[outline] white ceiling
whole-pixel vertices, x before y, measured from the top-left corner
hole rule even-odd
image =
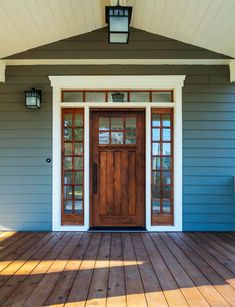
[[[88,32],[105,26],[104,19],[104,6],[117,1],[113,0],[0,0],[0,58],[1,58],[39,46],[60,40],[69,37]],[[131,25],[137,28],[195,45],[217,52],[225,54],[235,58],[235,0],[122,0],[121,2],[134,6],[132,21]]]

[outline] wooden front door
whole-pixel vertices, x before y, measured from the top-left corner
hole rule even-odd
[[[144,110],[117,110],[101,111],[93,110],[91,116],[92,124],[91,141],[92,139],[91,158],[91,192],[92,190],[91,205],[92,227],[145,227],[145,131]]]

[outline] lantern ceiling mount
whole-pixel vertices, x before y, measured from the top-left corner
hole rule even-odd
[[[131,19],[132,11],[132,7],[130,6],[121,6],[119,0],[118,0],[116,6],[106,6],[105,9],[105,20],[108,25],[108,42],[112,44],[127,44],[129,40],[130,31],[130,27],[129,27]]]

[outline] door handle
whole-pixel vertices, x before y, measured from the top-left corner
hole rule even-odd
[[[97,163],[93,163],[93,193],[97,193],[98,181],[98,167]]]

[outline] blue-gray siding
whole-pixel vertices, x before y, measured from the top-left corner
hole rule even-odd
[[[52,175],[51,164],[46,163],[46,158],[51,157],[52,145],[52,101],[48,75],[59,75],[138,74],[186,74],[186,79],[183,91],[183,226],[185,231],[227,231],[235,231],[235,206],[234,187],[235,165],[235,84],[229,83],[229,72],[228,67],[224,66],[116,66],[36,66],[6,67],[6,84],[0,84],[0,229],[33,230],[51,230],[52,192]],[[23,91],[37,85],[43,88],[44,95],[41,111],[25,110]],[[181,53],[185,52],[182,47]],[[49,48],[50,52],[55,51]]]

